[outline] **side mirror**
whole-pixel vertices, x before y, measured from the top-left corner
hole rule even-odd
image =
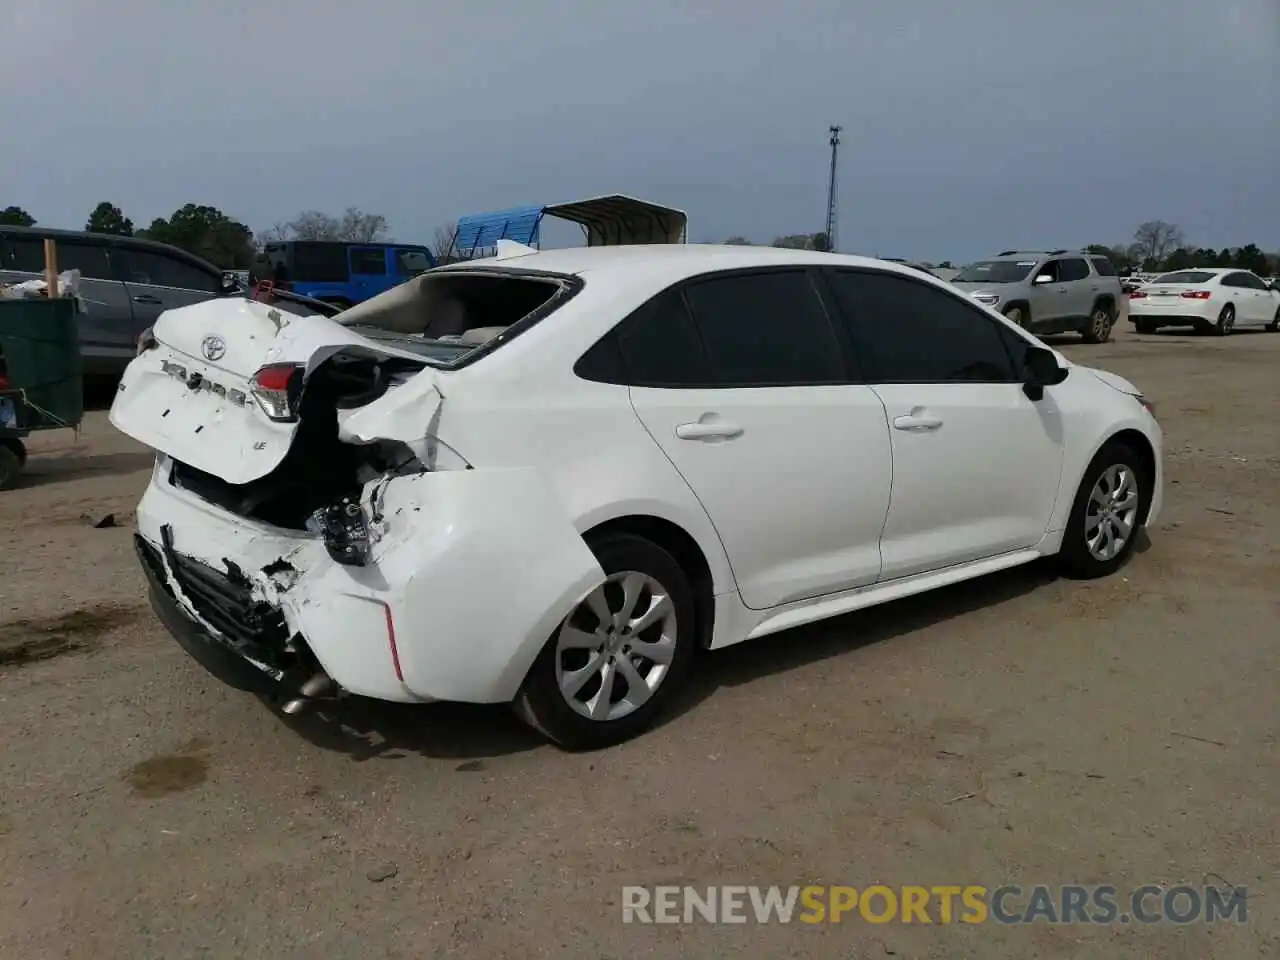
[[[1045,387],[1059,384],[1067,378],[1069,370],[1060,366],[1053,352],[1042,347],[1028,347],[1024,363],[1024,393],[1033,401],[1038,401],[1043,398]]]
[[[232,294],[238,292],[240,288],[239,278],[234,271],[222,271],[220,278],[220,292],[224,294]]]
[[[1033,281],[1034,285],[1045,285],[1054,282],[1054,278],[1051,274],[1045,273],[1036,276]]]

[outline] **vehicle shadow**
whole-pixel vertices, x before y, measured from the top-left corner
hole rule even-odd
[[[692,681],[659,722],[658,728],[699,707],[722,687],[741,685],[837,656],[1033,592],[1059,578],[1052,561],[1040,561],[1027,565],[698,656]],[[317,747],[348,754],[353,760],[398,759],[413,755],[461,761],[459,769],[477,769],[479,761],[548,746],[543,738],[520,722],[507,707],[460,704],[406,705],[350,697],[336,701],[318,703],[308,712],[292,717],[275,713],[281,722]],[[1150,546],[1144,535],[1135,548],[1143,552]]]
[[[29,452],[23,471],[12,489],[17,490],[49,485],[91,477],[121,475],[149,470],[155,462],[155,455],[153,451],[111,453],[85,456],[46,455],[37,450]]]

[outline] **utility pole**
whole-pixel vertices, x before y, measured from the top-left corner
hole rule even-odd
[[[832,124],[829,128],[831,154],[826,227],[827,245],[829,251],[835,252],[837,247],[837,163],[841,126]]]

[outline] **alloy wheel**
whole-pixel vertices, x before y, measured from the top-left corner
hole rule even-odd
[[[1133,470],[1125,464],[1115,464],[1102,472],[1092,489],[1085,512],[1084,534],[1088,551],[1098,561],[1107,562],[1121,552],[1132,535],[1136,525],[1140,498],[1137,480]]]
[[[678,636],[676,610],[668,590],[652,576],[634,571],[625,571],[613,574],[581,602],[559,628],[555,643],[555,665],[557,686],[566,703],[579,715],[594,721],[607,722],[625,717],[648,701],[666,677],[675,654]]]

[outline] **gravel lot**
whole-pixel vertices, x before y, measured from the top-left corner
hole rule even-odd
[[[1148,545],[1118,577],[1088,584],[1059,581],[1046,568],[1023,569],[707,656],[686,710],[649,736],[607,753],[568,756],[542,744],[499,708],[351,706],[290,724],[203,674],[152,620],[130,546],[131,515],[151,458],[93,413],[81,431],[38,438],[24,486],[0,497],[0,957],[634,957],[1243,958],[1280,955],[1279,674],[1275,655],[1280,574],[1280,435],[1274,418],[1280,335],[1136,337],[1126,329],[1100,348],[1062,340],[1066,353],[1131,378],[1154,398],[1168,438],[1166,512]],[[623,884],[1112,884],[1179,883],[1248,885],[1248,923],[1213,926],[872,926],[854,917],[837,926],[623,926],[619,904]],[[111,512],[119,526],[96,530],[91,523]]]

